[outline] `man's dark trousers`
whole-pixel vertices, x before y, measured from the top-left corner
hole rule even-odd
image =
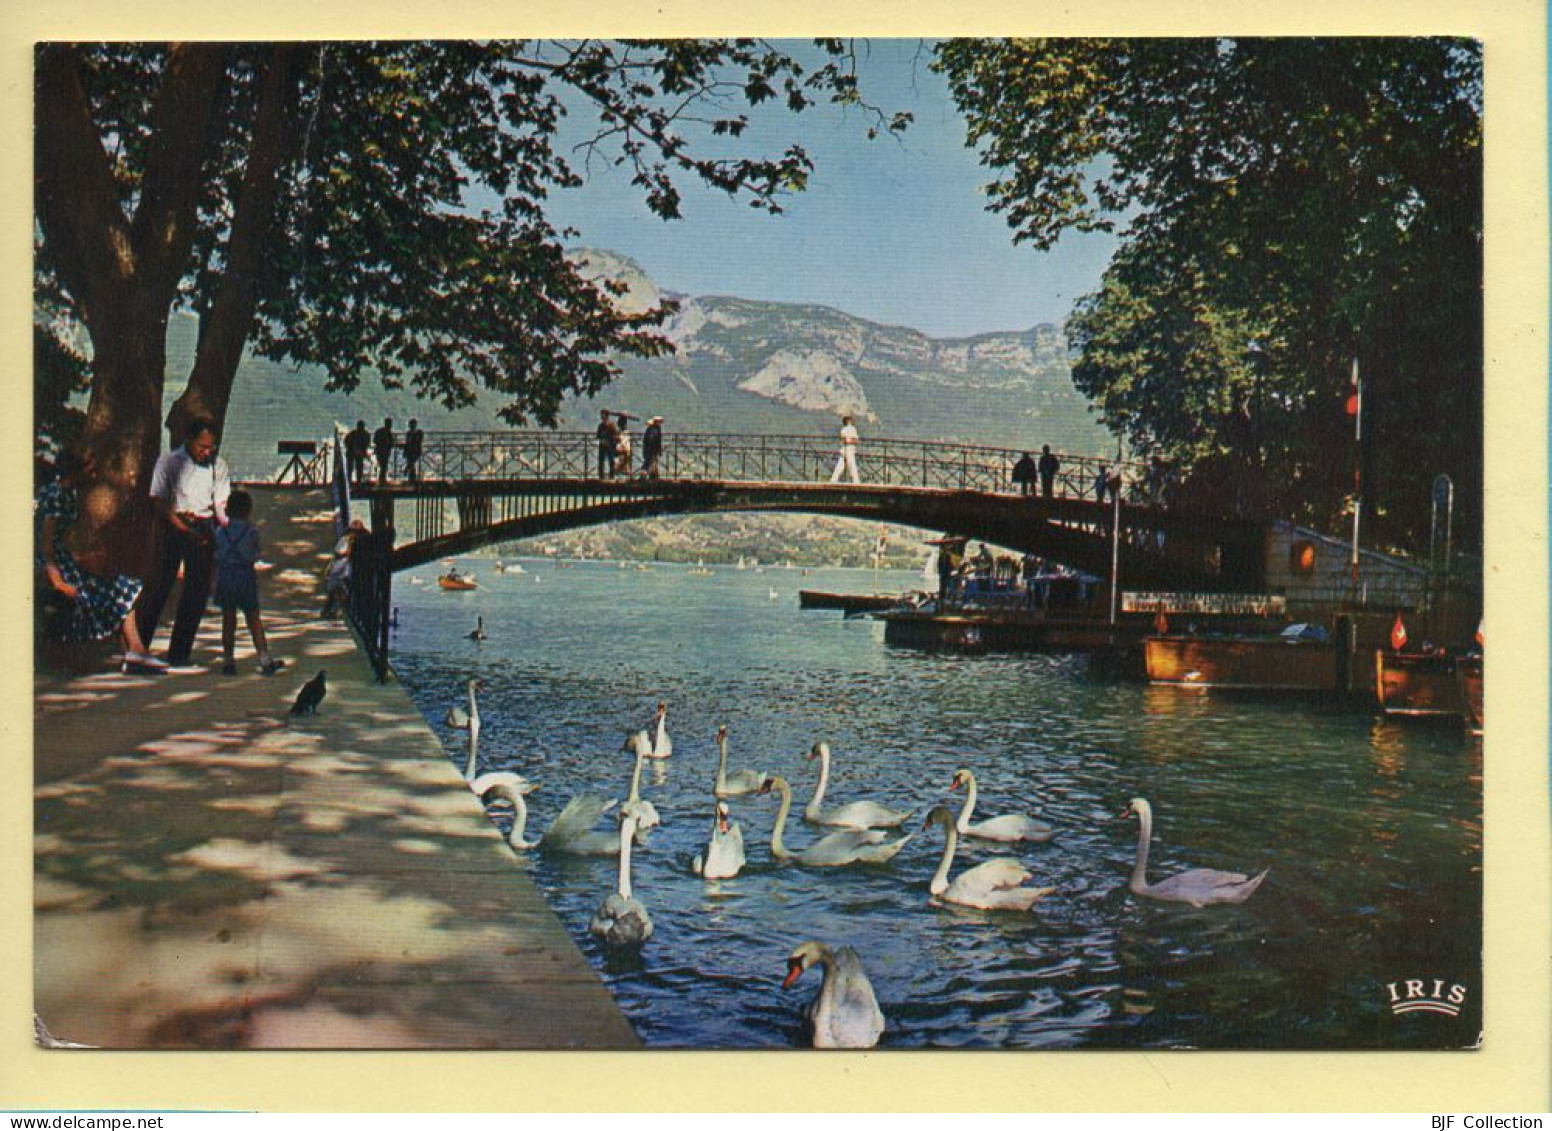
[[[157,572],[137,610],[139,633],[148,649],[181,564],[184,572],[184,579],[167,655],[168,664],[184,667],[190,660],[195,636],[209,599],[213,566],[213,521],[193,520],[192,533],[184,533],[168,523],[163,523],[161,554]]]

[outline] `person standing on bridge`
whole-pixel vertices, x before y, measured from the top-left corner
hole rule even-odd
[[[628,423],[631,418],[627,413],[617,413],[616,463],[614,472],[629,479],[631,473],[632,451],[632,442],[628,429]]]
[[[1043,447],[1041,457],[1038,463],[1038,468],[1043,498],[1053,498],[1055,478],[1060,468],[1060,462],[1056,455],[1051,451],[1050,445],[1046,443]]]
[[[597,462],[598,478],[602,479],[612,477],[616,456],[616,447],[619,431],[608,410],[600,410],[600,422],[596,429],[597,443]]]
[[[1011,475],[1012,482],[1018,486],[1020,495],[1029,496],[1033,494],[1036,471],[1036,465],[1031,453],[1025,452],[1012,468]]]
[[[844,415],[839,437],[840,447],[836,464],[830,480],[832,484],[840,483],[843,471],[848,473],[852,484],[861,485],[856,460],[857,451],[860,440],[858,431],[854,425],[852,416]]]
[[[366,464],[371,438],[364,420],[358,420],[356,428],[347,434],[344,441],[347,463],[347,477],[350,483],[358,486],[366,480]]]
[[[382,483],[387,481],[396,439],[392,426],[392,418],[385,418],[383,425],[372,434],[372,442],[378,468],[378,481]]]
[[[419,428],[417,419],[411,418],[403,443],[403,456],[406,479],[413,484],[419,481],[418,464],[423,454],[424,432]]]
[[[642,454],[642,469],[644,478],[657,479],[659,475],[658,464],[662,449],[662,416],[653,416],[648,421],[643,435]]]

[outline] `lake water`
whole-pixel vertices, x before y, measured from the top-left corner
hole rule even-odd
[[[574,793],[626,794],[634,758],[619,747],[666,700],[674,757],[647,767],[644,792],[665,821],[633,856],[633,885],[657,926],[637,958],[607,956],[587,933],[588,920],[616,881],[614,859],[523,861],[649,1047],[781,1047],[802,1044],[801,1009],[820,985],[817,968],[783,991],[784,957],[805,938],[857,948],[888,1021],[883,1047],[1015,1047],[1412,1048],[1469,1046],[1480,1032],[1481,746],[1450,727],[1398,727],[1365,714],[1098,680],[1082,656],[944,656],[885,647],[882,623],[797,610],[798,588],[871,592],[868,571],[717,568],[709,578],[663,563],[643,572],[603,563],[522,562],[526,573],[498,575],[489,560],[464,559],[482,587],[466,594],[439,591],[434,567],[396,577],[394,661],[403,683],[462,768],[467,738],[442,722],[471,675],[483,679],[481,768],[515,770],[543,785],[530,799],[529,837],[536,837]],[[802,755],[820,738],[836,752],[827,805],[865,798],[914,811],[912,831],[933,804],[962,800],[947,788],[957,767],[973,768],[981,787],[977,817],[1034,812],[1062,830],[1049,845],[961,847],[954,872],[993,855],[1014,855],[1055,892],[1024,915],[931,907],[926,887],[944,848],[940,830],[920,831],[889,866],[814,870],[773,864],[768,849],[775,798],[732,798],[750,861],[737,879],[706,883],[689,869],[710,828],[717,726],[729,726],[729,764],[787,777],[795,793],[788,848],[813,839],[798,814],[818,775]],[[1198,866],[1272,873],[1247,904],[1197,909],[1135,897],[1126,887],[1137,846],[1137,823],[1116,818],[1133,796],[1151,800],[1156,818],[1151,877]],[[1411,978],[1465,987],[1461,1016],[1391,1012],[1389,985]],[[884,572],[884,592],[921,586],[919,574]],[[488,640],[464,638],[483,614]]]

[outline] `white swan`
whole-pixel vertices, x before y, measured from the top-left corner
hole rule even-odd
[[[657,706],[655,725],[649,757],[657,759],[665,759],[671,756],[673,752],[672,741],[666,729],[666,706],[665,702],[659,702]]]
[[[539,785],[517,774],[505,771],[495,771],[480,775],[469,782],[469,789],[483,801],[493,795],[509,802],[514,807],[514,824],[507,838],[509,845],[515,850],[521,851],[538,847],[539,841],[528,841],[524,839],[528,814],[524,796],[538,789]]]
[[[1135,815],[1140,820],[1139,841],[1136,860],[1129,882],[1129,889],[1135,894],[1164,901],[1183,902],[1198,907],[1213,904],[1244,902],[1260,887],[1270,869],[1264,870],[1254,877],[1212,869],[1194,869],[1176,874],[1156,884],[1147,883],[1146,873],[1152,830],[1152,812],[1150,804],[1144,799],[1134,798],[1120,816],[1124,819]]]
[[[969,769],[959,769],[954,776],[950,789],[957,789],[962,785],[967,788],[967,796],[956,823],[957,832],[963,837],[1005,842],[1023,841],[1041,843],[1051,840],[1057,833],[1047,822],[1023,815],[1003,815],[972,824],[971,817],[977,802],[978,792],[975,775]]]
[[[606,946],[616,948],[638,946],[653,933],[653,923],[644,905],[632,895],[630,876],[630,862],[631,846],[636,830],[636,819],[632,816],[624,814],[620,827],[618,840],[619,864],[617,890],[609,895],[595,915],[589,926],[590,932]]]
[[[468,747],[468,757],[464,772],[465,781],[471,781],[476,777],[478,756],[478,746],[481,724],[476,695],[476,691],[482,685],[478,679],[470,678],[467,685],[468,705],[467,712],[456,706],[449,708],[445,721],[449,727],[466,730],[469,736]]]
[[[1022,887],[1031,877],[1031,873],[1015,860],[1008,858],[993,859],[966,870],[951,882],[948,878],[958,841],[954,815],[946,806],[938,805],[929,812],[924,828],[936,823],[943,828],[947,839],[943,855],[929,886],[933,901],[987,910],[1026,911],[1055,889],[1048,887]]]
[[[654,804],[640,798],[640,780],[645,760],[651,757],[651,747],[645,730],[628,737],[621,749],[633,751],[636,756],[628,797],[621,809],[621,814],[630,814],[636,817],[639,834],[638,843],[644,843],[644,833],[662,823]]]
[[[813,1048],[874,1048],[885,1028],[885,1021],[858,955],[851,947],[832,948],[821,942],[808,941],[799,945],[787,959],[788,972],[782,984],[784,989],[791,987],[809,967],[817,964],[823,966],[823,984],[806,1011]]]
[[[470,678],[467,682],[467,697],[468,707],[467,711],[455,705],[448,709],[445,720],[447,726],[457,729],[470,729],[479,727],[479,717],[476,693],[481,684],[477,678]]]
[[[480,642],[487,639],[487,635],[483,627],[483,617],[481,615],[477,617],[477,624],[474,630],[467,634],[467,638],[476,642]]]
[[[718,798],[743,795],[758,792],[764,780],[764,775],[758,771],[747,769],[741,769],[729,774],[726,769],[727,761],[727,747],[726,743],[727,729],[724,725],[719,727],[717,734],[717,741],[719,749],[719,763],[713,791],[713,795]]]
[[[770,843],[771,856],[777,860],[815,867],[828,867],[858,864],[880,864],[889,862],[915,834],[891,842],[886,841],[886,833],[877,829],[848,829],[828,834],[799,852],[790,852],[784,847],[783,832],[791,804],[791,794],[789,784],[779,776],[769,778],[762,784],[761,793],[778,792],[781,800]]]
[[[611,832],[593,831],[593,827],[602,816],[616,805],[616,799],[607,800],[593,795],[580,795],[570,800],[535,846],[542,852],[560,855],[604,856],[613,854],[617,847],[617,837]],[[520,818],[527,815],[520,810]]]
[[[697,855],[692,864],[692,871],[706,879],[729,879],[737,876],[746,862],[742,831],[738,824],[730,822],[730,810],[726,803],[719,800],[715,807],[715,815],[710,841],[704,855]]]
[[[821,764],[819,778],[814,792],[803,812],[803,819],[810,823],[856,829],[881,828],[898,828],[910,816],[910,812],[893,810],[871,801],[854,802],[826,811],[822,809],[822,802],[828,784],[831,762],[831,752],[828,742],[821,741],[816,743],[806,757],[809,762],[818,757]]]

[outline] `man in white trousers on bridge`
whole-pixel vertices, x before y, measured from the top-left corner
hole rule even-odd
[[[843,419],[840,435],[840,450],[830,482],[833,484],[841,482],[843,470],[849,473],[851,484],[861,484],[856,462],[856,455],[860,437],[853,423],[853,417],[847,414]]]

